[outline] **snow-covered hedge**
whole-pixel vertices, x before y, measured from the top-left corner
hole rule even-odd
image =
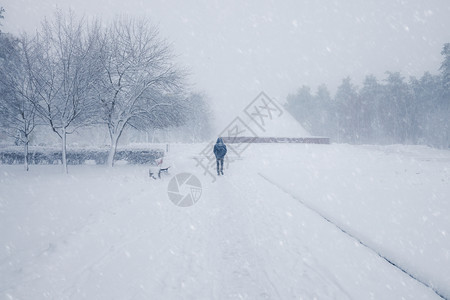
[[[116,161],[125,161],[129,164],[155,164],[156,160],[164,156],[164,151],[160,149],[118,149],[115,158]],[[108,149],[77,149],[75,150],[68,150],[67,155],[67,160],[69,165],[90,164],[105,164],[108,154]],[[61,152],[55,149],[38,147],[34,148],[30,147],[28,158],[30,164],[40,164],[44,165],[61,164]],[[11,147],[4,149],[0,149],[0,164],[24,164],[24,155],[23,148],[19,147]]]

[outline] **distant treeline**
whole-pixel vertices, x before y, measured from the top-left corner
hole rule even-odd
[[[435,147],[446,148],[450,147],[450,44],[446,43],[441,53],[444,58],[440,68],[441,75],[433,75],[427,72],[419,79],[412,77],[407,80],[398,72],[386,72],[387,76],[383,81],[379,82],[373,74],[366,77],[361,87],[354,86],[350,77],[344,78],[333,99],[325,85],[318,86],[317,93],[313,94],[308,86],[301,87],[296,94],[289,95],[285,107],[311,134],[331,137],[332,141],[358,144],[365,143],[377,143],[425,144]]]

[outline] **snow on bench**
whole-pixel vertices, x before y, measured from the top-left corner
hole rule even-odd
[[[156,166],[154,166],[150,167],[149,172],[149,177],[153,178],[154,179],[159,179],[161,178],[161,174],[168,174],[168,169],[170,168],[170,164],[169,164],[166,162],[164,162],[164,158],[162,157],[155,162],[157,162]]]

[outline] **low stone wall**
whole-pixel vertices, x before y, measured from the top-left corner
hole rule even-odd
[[[322,144],[330,144],[330,139],[327,137],[308,137],[300,138],[278,137],[223,137],[224,143],[299,143]]]

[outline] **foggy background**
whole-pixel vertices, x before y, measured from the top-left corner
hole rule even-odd
[[[6,0],[1,3],[5,10],[2,31],[17,34],[23,31],[32,32],[37,28],[44,17],[51,17],[56,7],[66,11],[71,7],[78,16],[100,17],[105,23],[118,14],[149,17],[159,27],[162,36],[171,42],[178,59],[190,72],[189,80],[196,90],[205,91],[210,99],[215,118],[214,124],[217,131],[223,129],[261,90],[281,102],[285,102],[287,96],[294,93],[303,85],[309,86],[314,92],[320,84],[326,84],[333,96],[344,77],[350,76],[354,84],[360,85],[366,75],[373,74],[381,81],[386,78],[385,71],[398,72],[405,77],[413,76],[420,77],[427,71],[437,75],[442,59],[441,51],[444,44],[450,41],[450,3],[446,0],[423,1],[419,0],[403,1],[380,0],[374,1],[191,1],[120,1],[116,0],[100,1],[60,1]]]

